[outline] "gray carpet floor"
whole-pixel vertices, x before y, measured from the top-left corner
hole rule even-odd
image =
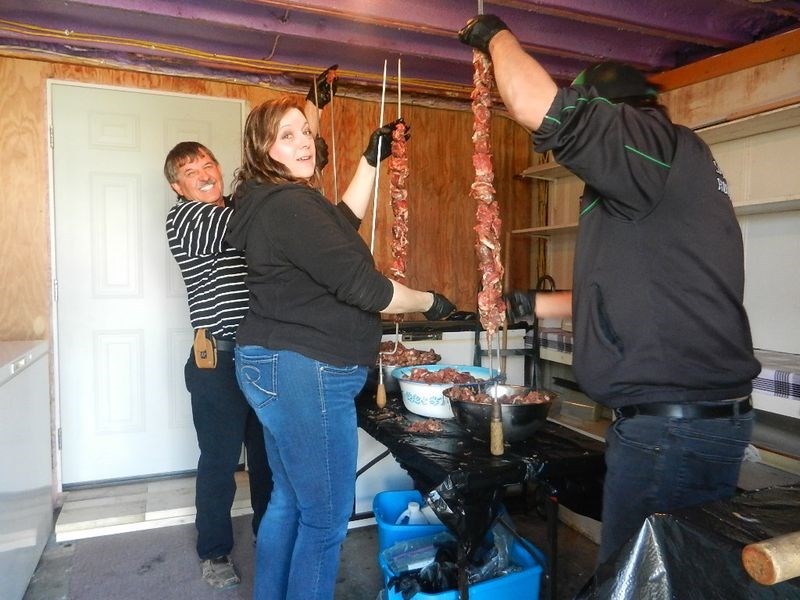
[[[194,551],[195,533],[193,524],[58,543],[51,537],[23,600],[227,600],[250,599],[252,595],[254,549],[250,529],[250,516],[234,518],[235,545],[232,556],[243,581],[239,586],[226,590],[213,590],[200,578],[200,564]],[[337,582],[336,600],[374,600],[384,585],[377,561],[377,529],[371,526],[350,530],[344,544],[342,564]]]
[[[249,516],[234,518],[235,547],[232,556],[242,577],[242,585],[229,590],[215,590],[207,586],[200,577],[200,565],[194,550],[195,532],[193,524],[58,543],[51,536],[23,600],[248,600],[252,597],[253,547]],[[383,586],[383,578],[377,562],[378,540],[375,525],[350,530],[344,542],[334,600],[376,600]],[[558,594],[553,600],[571,600],[592,573],[597,547],[592,541],[565,525],[559,524]],[[526,513],[510,499],[507,506],[519,532],[541,549],[546,548],[546,523],[533,511]],[[547,597],[543,588],[541,598]]]

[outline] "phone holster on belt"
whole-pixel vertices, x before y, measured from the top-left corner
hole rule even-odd
[[[205,369],[212,369],[216,367],[217,359],[216,347],[213,338],[205,328],[199,328],[196,332],[193,346],[195,362],[198,368]]]

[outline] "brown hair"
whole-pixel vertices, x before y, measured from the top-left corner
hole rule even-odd
[[[168,182],[171,184],[178,182],[178,170],[185,164],[200,157],[204,152],[215,164],[220,165],[213,153],[201,143],[194,141],[183,141],[174,146],[169,152],[165,160],[163,171]]]
[[[270,157],[268,153],[277,138],[281,120],[288,111],[295,108],[303,112],[302,107],[298,101],[290,96],[264,102],[252,110],[246,120],[242,141],[242,164],[235,174],[234,187],[251,180],[263,183],[297,183],[318,189],[320,180],[318,167],[312,177],[308,179],[295,177],[289,171],[286,166]]]

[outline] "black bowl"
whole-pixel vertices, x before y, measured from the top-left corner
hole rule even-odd
[[[504,441],[511,442],[521,441],[532,436],[546,421],[555,393],[545,392],[551,401],[537,403],[511,404],[513,397],[526,394],[531,391],[531,387],[499,384],[488,384],[483,391],[491,397],[500,397]],[[492,404],[451,397],[456,393],[452,387],[443,391],[450,401],[451,408],[457,421],[480,440],[489,441]]]

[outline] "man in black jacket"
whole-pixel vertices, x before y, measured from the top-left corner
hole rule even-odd
[[[657,89],[631,66],[603,62],[589,67],[568,87],[560,89],[540,64],[524,51],[506,25],[494,15],[480,15],[459,32],[459,40],[492,56],[498,90],[514,119],[534,131],[533,140],[537,152],[552,151],[555,159],[585,182],[575,255],[571,317],[574,324],[573,370],[580,386],[593,399],[615,410],[616,419],[608,430],[600,564],[610,558],[639,528],[649,513],[670,511],[731,496],[735,491],[740,465],[752,431],[751,381],[761,369],[753,354],[748,320],[742,303],[744,274],[741,232],[733,210],[726,181],[706,144],[689,129],[673,124],[657,99]],[[536,295],[513,293],[508,302],[514,315],[536,314]]]

